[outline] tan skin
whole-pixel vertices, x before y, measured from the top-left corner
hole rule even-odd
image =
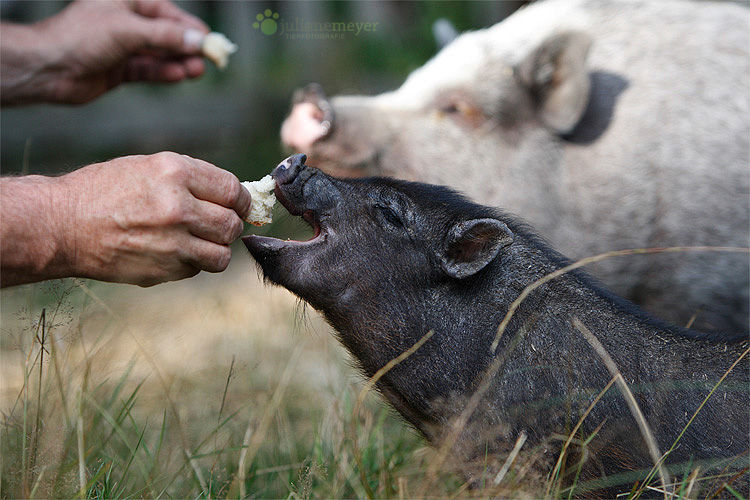
[[[129,156],[87,166],[60,177],[36,176],[0,178],[0,282],[3,287],[54,278],[75,276],[147,286],[193,276],[202,270],[219,273],[227,267],[231,254],[229,246],[243,231],[242,219],[249,213],[251,198],[234,174],[206,162],[174,153],[165,152],[146,156]],[[39,102],[81,103],[90,101],[123,82],[138,81],[172,83],[202,75],[204,67],[197,45],[185,45],[185,30],[207,33],[207,26],[167,1],[78,1],[54,17],[30,26],[1,25],[2,105],[12,105]]]

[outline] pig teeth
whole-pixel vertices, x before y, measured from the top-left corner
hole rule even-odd
[[[276,198],[274,193],[275,181],[270,175],[266,175],[262,179],[255,181],[246,181],[241,183],[244,188],[250,193],[252,200],[250,213],[245,219],[248,223],[259,226],[272,222],[272,210],[276,201]]]
[[[224,34],[216,32],[212,32],[204,37],[201,48],[203,54],[213,62],[218,68],[223,70],[228,64],[229,55],[237,51],[238,46],[230,41]]]

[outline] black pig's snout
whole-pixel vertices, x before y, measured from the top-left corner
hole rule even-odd
[[[303,154],[297,154],[287,158],[276,167],[271,174],[278,185],[292,183],[304,166],[307,157]]]

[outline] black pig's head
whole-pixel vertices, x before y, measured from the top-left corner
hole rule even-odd
[[[288,289],[318,309],[337,330],[342,342],[358,359],[369,376],[432,330],[433,338],[381,380],[380,388],[396,408],[421,429],[437,418],[427,405],[416,404],[470,393],[472,383],[487,363],[488,349],[478,349],[478,345],[487,344],[497,324],[487,312],[469,320],[468,311],[482,301],[481,289],[489,289],[488,268],[513,244],[514,234],[490,209],[471,203],[449,189],[384,178],[337,179],[304,164],[306,155],[295,155],[282,162],[273,172],[278,200],[292,215],[301,216],[314,228],[314,237],[308,241],[288,241],[260,236],[245,236],[243,240],[268,280]],[[486,311],[498,309],[485,302]]]

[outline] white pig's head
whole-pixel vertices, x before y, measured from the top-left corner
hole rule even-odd
[[[435,179],[425,172],[448,158],[456,164],[472,164],[487,156],[508,163],[549,136],[565,136],[576,127],[586,108],[589,96],[590,77],[585,63],[591,39],[581,31],[558,31],[545,38],[538,32],[516,29],[506,21],[491,28],[461,35],[423,66],[412,73],[398,90],[375,96],[341,96],[328,99],[319,85],[312,84],[296,93],[291,113],[284,123],[281,132],[283,142],[293,150],[304,152],[323,168],[336,174],[353,176],[383,174],[418,180]]]

